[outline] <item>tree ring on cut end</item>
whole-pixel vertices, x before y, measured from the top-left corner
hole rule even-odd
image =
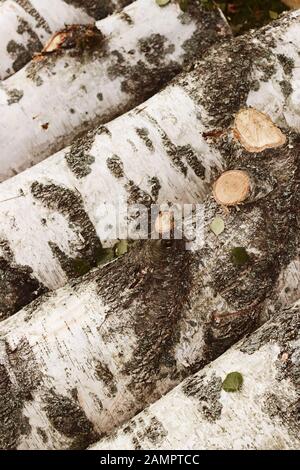
[[[213,189],[213,194],[215,199],[219,204],[227,206],[236,205],[244,201],[249,196],[251,184],[250,179],[248,175],[245,171],[239,170],[231,170],[223,173],[218,179],[215,183]]]
[[[286,141],[286,137],[267,115],[253,108],[247,108],[239,110],[235,117],[233,132],[234,138],[241,143],[241,144],[248,152],[261,152],[266,149],[271,148],[275,148],[283,145]]]

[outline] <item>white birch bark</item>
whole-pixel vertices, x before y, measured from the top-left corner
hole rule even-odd
[[[300,340],[299,330],[300,324],[300,301],[291,308],[280,313],[251,335],[233,347],[201,371],[188,378],[170,392],[135,417],[114,434],[91,448],[91,450],[133,450],[137,449],[190,450],[298,450],[300,445],[299,428],[300,384],[299,380]],[[227,392],[222,389],[222,383],[229,372],[239,371],[243,377],[243,384],[240,390],[234,393]]]
[[[34,60],[21,70],[0,85],[0,137],[1,145],[0,168],[0,182],[37,163],[57,151],[70,144],[72,138],[90,127],[110,120],[149,98],[196,56],[200,56],[211,45],[230,35],[230,30],[219,10],[204,10],[192,2],[187,12],[183,13],[177,3],[171,3],[162,9],[152,0],[138,0],[120,12],[98,22],[91,37],[85,38],[85,28],[72,33],[76,39],[69,49],[62,46],[55,52],[49,53]]]
[[[286,125],[286,143],[280,147],[267,149],[260,153],[249,153],[227,133],[209,145],[222,155],[221,163],[227,168],[242,169],[250,175],[252,183],[251,194],[238,208],[233,207],[226,212],[209,196],[203,204],[203,220],[198,229],[204,235],[204,244],[192,243],[188,252],[184,240],[141,241],[127,254],[56,291],[39,299],[0,324],[0,380],[2,397],[0,412],[0,448],[40,449],[82,448],[118,427],[180,383],[182,379],[214,360],[245,335],[300,297],[299,267],[299,140],[298,133]],[[206,59],[205,79],[196,70],[195,75],[200,90],[205,91],[205,80],[209,80],[210,97],[214,96],[218,122],[223,132],[231,121],[232,105],[240,108],[242,99],[238,93],[244,93],[245,80],[241,89],[223,90],[229,102],[223,104],[223,95],[217,101],[215,76],[210,68],[216,59],[217,52]],[[274,27],[279,28],[290,44],[292,15],[260,33],[255,42],[261,46],[265,33],[274,46]],[[218,69],[221,79],[228,78],[228,58],[225,54],[227,46],[223,46],[223,54],[219,54]],[[249,42],[249,36],[235,40],[230,46],[230,54],[240,54]],[[217,237],[210,229],[211,221],[217,216],[223,217],[225,230]],[[249,256],[242,263],[232,256],[235,247],[243,247]],[[44,187],[34,186],[34,195],[48,194]],[[51,191],[51,205],[63,194]],[[284,114],[295,121],[295,117],[286,105]],[[224,105],[231,112],[223,118],[220,114]],[[68,192],[76,214],[81,212]],[[8,257],[10,248],[3,243],[2,250]],[[283,445],[289,446],[283,426]],[[280,335],[284,325],[274,331]],[[59,214],[54,212],[55,220],[61,220]],[[295,324],[288,332],[297,332]],[[57,208],[64,203],[60,197]],[[240,57],[244,66],[246,57]],[[71,222],[76,220],[72,211]],[[173,85],[177,92],[180,85]],[[210,104],[206,101],[206,113]],[[232,73],[239,79],[235,69]],[[288,29],[283,33],[284,24]]]
[[[89,0],[85,1],[71,0],[4,0],[0,5],[0,80],[3,80],[17,71],[30,61],[34,53],[40,52],[43,46],[52,33],[64,27],[65,24],[72,24],[77,23],[84,24],[91,23],[108,15],[116,8],[125,6],[130,1],[118,0]]]
[[[286,307],[286,303],[299,296],[299,270],[293,274],[298,280],[296,286],[282,284],[282,277],[299,251],[297,219],[299,208],[299,147],[266,154],[271,181],[276,181],[276,187],[260,196],[257,201],[229,214],[226,218],[226,228],[218,240],[208,227],[210,222],[221,210],[210,198],[204,205],[205,245],[186,252],[184,241],[155,241],[141,242],[132,251],[113,262],[91,271],[81,280],[74,281],[65,287],[43,297],[0,324],[0,371],[1,377],[0,448],[40,449],[83,448],[102,436],[109,433],[167,392],[188,375],[211,361],[273,314],[268,305],[276,310]],[[245,266],[236,266],[230,259],[231,248],[238,246],[246,246],[250,259]],[[287,447],[289,442],[285,436],[281,444]],[[279,335],[283,328],[274,328]],[[295,325],[287,331],[297,331]],[[287,297],[282,298],[282,289]]]
[[[29,302],[40,293],[41,284],[51,290],[66,284],[67,278],[75,277],[95,265],[102,255],[102,247],[110,243],[110,228],[114,229],[116,224],[115,214],[110,205],[117,202],[121,205],[136,202],[148,204],[158,202],[201,203],[210,190],[210,185],[222,168],[232,167],[235,157],[241,166],[259,162],[264,165],[263,174],[274,171],[266,167],[267,162],[254,154],[239,160],[242,150],[232,139],[230,129],[236,111],[245,106],[253,106],[269,115],[276,124],[281,125],[286,134],[299,131],[300,123],[297,86],[300,77],[298,35],[300,29],[299,14],[294,12],[260,32],[236,39],[231,43],[212,50],[194,71],[182,77],[146,103],[76,142],[72,146],[29,170],[0,185],[0,235],[2,250],[2,279],[0,290],[3,301],[0,309],[4,318]],[[216,134],[215,128],[221,129],[223,136],[218,138],[208,137],[207,133]],[[277,155],[278,149],[269,149],[271,157]],[[295,139],[291,133],[291,142]]]

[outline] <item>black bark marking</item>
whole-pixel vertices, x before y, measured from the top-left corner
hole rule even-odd
[[[153,152],[155,149],[152,141],[149,136],[149,132],[147,128],[136,128],[136,132],[137,134],[144,143],[149,150]]]
[[[119,156],[115,155],[110,156],[112,157],[107,158],[107,162],[106,160],[107,167],[113,176],[118,179],[122,178],[125,176],[123,163]]]
[[[212,46],[232,36],[232,33],[229,27],[225,24],[223,19],[215,9],[202,8],[197,0],[190,0],[187,11],[181,15],[180,19],[183,24],[190,23],[193,19],[196,23],[196,29],[189,39],[188,39],[183,43],[182,47],[184,51],[184,65],[189,68],[191,68],[191,64]]]
[[[122,431],[126,434],[132,434],[131,439],[135,449],[136,450],[143,449],[145,442],[149,441],[153,445],[158,446],[162,444],[163,440],[168,434],[162,423],[158,420],[156,416],[151,416],[149,425],[142,417],[133,419]],[[147,419],[149,414],[146,409],[143,413]]]
[[[149,36],[141,39],[140,39],[138,43],[138,50],[142,53],[149,64],[158,67],[163,60],[166,60],[166,56],[174,52],[175,48],[174,44],[168,44],[166,37],[158,33],[154,33]]]
[[[92,172],[91,166],[95,161],[95,157],[90,154],[92,148],[96,137],[101,129],[97,127],[85,133],[73,141],[70,150],[65,154],[65,159],[69,167],[76,176],[76,177],[80,179],[85,177]]]
[[[154,202],[157,202],[159,194],[161,187],[160,181],[158,177],[154,176],[154,177],[149,178],[149,184],[151,187],[151,195]]]
[[[38,182],[34,182],[31,187],[31,191],[34,197],[51,210],[61,213],[69,222],[71,229],[80,236],[81,242],[83,245],[78,251],[78,256],[74,258],[68,256],[56,245],[50,242],[50,246],[57,257],[63,269],[70,278],[78,277],[83,274],[96,265],[101,259],[103,255],[103,250],[102,245],[97,235],[96,231],[85,210],[83,201],[80,195],[71,189],[61,186],[56,185],[51,183],[46,185]]]
[[[285,397],[283,400],[280,396],[270,393],[266,395],[263,405],[263,408],[268,414],[272,420],[279,419],[290,435],[299,440],[300,409],[300,398],[299,393],[296,399],[294,399],[291,397]]]
[[[122,77],[121,90],[126,93],[132,96],[134,102],[139,102],[144,101],[152,95],[157,90],[163,86],[166,82],[172,78],[181,70],[181,66],[175,61],[164,59],[163,54],[161,56],[158,63],[155,65],[141,59],[134,65],[128,65],[127,59],[117,50],[111,51],[111,58],[112,64],[108,69],[109,77],[113,80],[118,77]]]
[[[125,189],[128,193],[127,203],[130,205],[131,204],[141,204],[149,208],[153,202],[152,198],[150,194],[143,190],[131,180],[127,181],[124,186]]]
[[[193,148],[189,145],[184,145],[186,146],[181,146],[177,147],[177,153],[181,160],[185,159],[187,163],[194,172],[196,176],[202,179],[205,179],[205,173],[206,171],[204,166],[198,157],[196,153]]]
[[[239,349],[243,352],[248,354],[252,354],[268,343],[273,342],[279,345],[282,348],[283,352],[287,346],[299,337],[300,325],[300,309],[290,308],[276,315],[252,334],[244,339]]]
[[[178,340],[180,332],[179,325],[183,306],[188,296],[190,287],[190,269],[193,264],[190,253],[186,251],[184,242],[180,240],[137,243],[134,250],[121,258],[115,263],[103,267],[97,276],[100,297],[104,298],[105,303],[118,318],[120,329],[126,331],[133,328],[137,339],[137,344],[131,359],[124,364],[123,373],[130,378],[129,390],[137,398],[137,408],[145,407],[145,400],[149,402],[155,393],[156,383],[166,376],[177,375],[176,361],[173,355],[173,348]],[[124,313],[130,307],[131,314],[129,320]],[[120,298],[120,292],[127,291],[128,295]],[[120,317],[119,312],[124,312]]]
[[[39,52],[42,48],[42,44],[38,36],[32,29],[28,22],[23,19],[18,18],[19,23],[17,29],[18,34],[22,35],[26,34],[28,38],[27,43],[20,44],[14,40],[10,40],[7,45],[7,51],[14,61],[12,65],[14,72],[18,71],[30,61],[35,53]]]
[[[30,346],[26,339],[22,339],[18,345],[12,349],[6,340],[4,344],[9,365],[9,370],[14,378],[13,381],[4,365],[0,364],[0,393],[1,397],[0,404],[0,445],[1,449],[8,450],[16,449],[21,436],[30,434],[31,429],[28,418],[23,415],[23,409],[26,401],[32,400],[32,393],[38,386],[41,379],[41,375],[38,368]]]
[[[78,0],[65,0],[66,3],[83,10],[90,16],[96,20],[102,19],[113,13],[115,6],[114,2],[111,0],[84,0],[86,1]],[[124,7],[130,3],[130,0],[124,0],[119,3],[121,7]]]
[[[15,263],[13,259],[7,260],[0,256],[0,290],[1,294],[0,299],[0,321],[12,315],[47,290],[32,274],[32,269],[28,266],[22,266]]]
[[[43,28],[49,35],[52,32],[49,25],[46,21],[40,14],[33,6],[29,0],[15,0],[24,10],[27,13],[31,16],[36,20],[37,26]]]
[[[208,381],[204,373],[200,375],[192,376],[184,381],[182,385],[182,390],[188,397],[192,397],[197,400],[197,406],[203,417],[210,422],[214,422],[221,417],[222,407],[220,400],[222,385],[222,379],[213,374]]]
[[[53,390],[45,396],[45,411],[48,418],[53,427],[61,434],[73,440],[69,450],[81,450],[86,448],[91,444],[99,439],[99,435],[95,431],[92,423],[88,419],[85,413],[76,401],[66,396],[60,395]]]
[[[109,369],[107,365],[99,361],[96,361],[95,373],[96,377],[96,378],[104,383],[109,392],[109,396],[112,397],[116,395],[117,391],[117,387],[116,382],[114,376],[110,370]]]

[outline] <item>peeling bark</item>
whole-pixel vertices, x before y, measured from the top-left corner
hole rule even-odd
[[[3,82],[0,89],[0,139],[2,143],[0,161],[0,182],[37,163],[57,151],[70,144],[73,138],[89,128],[110,120],[146,100],[179,72],[197,56],[199,57],[209,46],[231,35],[229,28],[220,12],[216,10],[207,11],[200,8],[196,2],[191,2],[187,12],[183,14],[177,3],[171,3],[162,9],[152,0],[139,0],[123,10],[97,23],[97,27],[85,26],[64,28],[61,32],[56,34],[44,48],[43,52],[18,73]],[[6,135],[14,135],[14,139],[8,139]]]
[[[184,203],[202,203],[222,169],[245,169],[251,177],[252,187],[249,201],[259,201],[277,186],[271,176],[278,167],[273,162],[294,158],[291,153],[298,144],[293,131],[299,131],[300,123],[297,91],[286,96],[280,84],[287,79],[295,90],[300,71],[297,41],[299,30],[299,13],[290,13],[279,21],[257,33],[236,39],[230,43],[212,50],[206,58],[196,66],[195,70],[185,75],[141,106],[105,126],[100,126],[48,160],[0,185],[0,237],[10,248],[15,264],[32,268],[32,276],[46,288],[52,290],[65,284],[68,278],[76,277],[97,264],[102,255],[101,250],[112,243],[108,236],[116,223],[111,203],[118,201],[120,205],[128,203],[142,203],[146,205],[168,201]],[[247,106],[252,106],[269,115],[275,124],[281,127],[287,138],[285,146],[250,154],[232,137],[231,126],[234,120],[234,113]],[[287,185],[294,184],[295,163],[291,162],[278,176],[279,180],[286,177]],[[0,282],[0,293],[4,298],[7,285]],[[13,299],[7,309],[10,314],[16,308]],[[273,224],[270,216],[262,215],[263,219]],[[33,299],[31,292],[28,302]]]
[[[240,342],[201,371],[183,381],[180,385],[135,417],[114,434],[91,448],[91,450],[133,450],[138,449],[189,450],[194,449],[217,450],[241,450],[253,449],[260,450],[299,450],[300,398],[299,364],[300,352],[300,301],[294,306],[278,313],[262,327]],[[243,377],[243,385],[240,392],[228,393],[222,390],[222,381],[230,371],[239,371]]]
[[[116,9],[130,3],[130,1],[120,0],[87,0],[83,1],[69,0],[6,0],[0,3],[0,80],[3,80],[19,70],[30,61],[35,53],[40,52],[43,46],[52,33],[64,27],[65,24],[71,24],[75,23],[86,24],[101,19],[110,14]]]

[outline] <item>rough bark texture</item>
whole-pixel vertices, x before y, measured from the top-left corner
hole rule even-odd
[[[116,9],[130,3],[130,1],[120,0],[86,0],[82,1],[70,0],[4,0],[0,5],[0,80],[3,80],[17,71],[30,61],[35,53],[40,52],[43,46],[51,34],[64,27],[65,24],[71,24],[75,23],[86,24],[105,17]]]
[[[255,332],[243,340],[201,371],[183,381],[180,385],[135,417],[114,434],[96,445],[90,450],[143,449],[185,450],[248,449],[268,450],[299,449],[300,441],[299,435],[300,413],[300,377],[299,373],[300,347],[300,301],[293,307],[281,312],[277,312],[276,316]],[[241,390],[233,394],[222,390],[222,382],[228,373],[238,370],[243,376],[243,384]]]
[[[192,1],[187,12],[183,14],[177,3],[171,3],[162,9],[152,0],[138,0],[123,10],[97,23],[97,29],[90,26],[74,27],[61,33],[64,42],[53,51],[42,53],[21,70],[0,85],[0,139],[2,143],[0,161],[0,181],[6,179],[36,163],[71,143],[73,137],[94,126],[110,120],[147,99],[197,56],[201,56],[209,46],[231,35],[229,28],[218,9],[205,11]],[[71,161],[77,168],[77,173],[81,172],[78,162],[80,155],[76,154]],[[7,135],[13,135],[14,139],[8,139]]]
[[[52,294],[47,294],[0,324],[2,379],[6,396],[2,410],[1,448],[81,448],[125,422],[180,382],[184,378],[210,362],[272,315],[300,297],[299,268],[299,230],[297,222],[299,215],[299,136],[286,124],[284,131],[288,141],[280,148],[269,149],[257,154],[246,152],[232,137],[228,130],[232,117],[225,114],[223,122],[220,115],[216,116],[223,133],[210,144],[221,157],[224,168],[241,168],[249,173],[253,182],[251,194],[243,204],[224,213],[211,196],[203,204],[203,222],[204,244],[192,243],[188,252],[184,240],[140,242],[127,254],[115,261],[96,269]],[[275,49],[299,29],[298,18],[290,15],[259,35],[252,44],[263,44],[264,37],[271,38]],[[213,52],[207,60],[205,78],[197,68],[190,79],[196,79],[200,87],[194,99],[200,98],[199,92],[209,83],[211,95],[220,91],[209,72],[217,54]],[[225,229],[217,238],[209,227],[216,214],[225,220]],[[58,207],[45,187],[35,184],[32,190],[35,197],[47,196],[52,208]],[[225,46],[219,55],[219,72],[224,76],[228,61]],[[248,37],[231,43],[231,53],[238,47],[239,53],[250,42]],[[282,446],[293,445],[297,440],[288,440],[286,428],[282,428]],[[236,247],[243,247],[247,252],[246,262],[237,257]],[[284,111],[287,118],[296,120],[286,104]],[[280,38],[274,46],[276,28]],[[222,103],[221,97],[216,109],[220,110]],[[86,221],[84,230],[89,231],[90,227]],[[247,93],[241,103],[244,107]],[[275,333],[283,330],[275,327]],[[167,89],[164,95],[166,105]]]
[[[285,242],[288,261],[293,237],[288,237],[287,231],[294,233],[294,200],[297,196],[296,184],[297,162],[297,137],[293,132],[300,129],[299,105],[296,85],[300,72],[297,39],[300,30],[299,13],[291,13],[260,32],[242,37],[211,51],[205,59],[196,66],[195,70],[183,76],[146,103],[107,125],[98,127],[70,147],[31,169],[2,184],[0,188],[0,237],[6,249],[2,251],[2,257],[17,274],[9,279],[3,271],[0,280],[0,294],[4,297],[9,285],[16,286],[23,292],[24,280],[17,273],[25,267],[40,288],[54,289],[65,284],[68,278],[76,277],[95,265],[103,256],[103,245],[110,243],[109,234],[116,222],[113,209],[109,205],[116,201],[122,204],[163,202],[200,203],[210,191],[213,182],[222,169],[247,168],[257,184],[251,200],[258,205],[247,204],[241,217],[248,213],[257,221],[249,228],[257,234],[257,244],[273,249],[269,264],[282,262],[284,256],[276,257]],[[232,138],[231,127],[235,112],[246,106],[253,106],[269,115],[288,137],[284,148],[270,149],[258,154],[249,154]],[[2,311],[3,318],[21,306],[19,296],[11,296]],[[40,293],[35,289],[28,289],[27,303]],[[267,236],[264,243],[259,222],[264,223]],[[216,275],[216,286],[222,286],[222,275]],[[263,197],[270,192],[271,202],[264,206],[269,200]],[[264,271],[267,278],[268,262],[266,258]],[[230,215],[233,225],[235,214],[234,210]],[[215,206],[210,212],[220,210]]]

